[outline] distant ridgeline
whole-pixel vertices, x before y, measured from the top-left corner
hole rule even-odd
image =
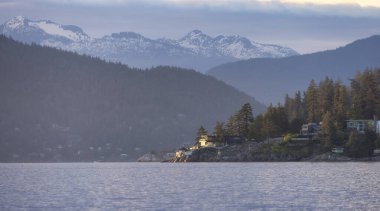
[[[258,114],[265,110],[265,106],[247,95],[224,83],[213,78],[194,71],[170,67],[158,67],[144,71],[119,64],[107,62],[93,58],[38,45],[25,45],[0,35],[0,162],[50,162],[73,161],[110,161],[133,160],[150,150],[175,149],[186,143],[194,142],[193,135],[200,124],[210,128],[218,119],[224,119],[240,105],[247,102],[251,103]]]
[[[265,103],[272,103],[282,102],[284,94],[293,93],[307,86],[309,81],[313,79],[317,81],[323,80],[325,76],[335,79],[341,79],[343,84],[350,84],[350,78],[354,76],[357,71],[367,68],[380,68],[380,55],[378,52],[380,48],[380,35],[376,35],[367,38],[355,41],[345,46],[336,49],[313,53],[282,58],[259,58],[227,63],[211,69],[208,73],[243,91],[248,94]]]
[[[357,74],[351,81],[350,86],[345,86],[339,81],[335,81],[327,77],[317,85],[313,79],[309,85],[306,92],[296,92],[293,97],[286,95],[284,105],[279,104],[275,106],[270,105],[265,113],[259,115],[254,118],[249,104],[244,104],[241,109],[229,118],[226,124],[217,122],[211,137],[202,126],[197,133],[198,140],[195,145],[187,149],[182,149],[183,153],[177,153],[176,161],[253,161],[258,160],[263,161],[272,160],[281,161],[306,159],[311,156],[330,152],[342,154],[352,158],[369,157],[373,155],[375,148],[380,148],[380,123],[377,119],[380,115],[380,69],[375,70],[366,70]],[[229,144],[225,142],[233,136],[244,142]],[[233,149],[229,148],[230,145],[236,145]],[[225,152],[229,156],[224,156]]]

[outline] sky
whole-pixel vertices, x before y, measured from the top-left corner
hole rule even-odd
[[[224,35],[242,35],[253,41],[264,43],[277,44],[290,47],[301,53],[308,53],[340,47],[355,40],[368,37],[375,34],[380,34],[380,0],[231,0],[0,0],[0,24],[13,17],[21,15],[33,20],[48,19],[61,24],[75,25],[80,27],[90,36],[99,37],[116,32],[131,31],[139,33],[150,38],[159,38],[164,37],[174,39],[178,39],[194,29],[198,29],[211,36]]]

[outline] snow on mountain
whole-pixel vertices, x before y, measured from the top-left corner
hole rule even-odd
[[[4,29],[15,29],[23,27],[25,25],[26,19],[22,16],[18,16],[16,17],[11,19],[4,24]]]
[[[47,21],[41,21],[37,22],[30,22],[29,25],[38,28],[42,29],[44,32],[51,35],[64,37],[70,40],[75,41],[80,41],[88,39],[88,36],[83,33],[80,29],[73,26],[64,26],[53,23],[55,22]]]
[[[33,21],[21,16],[19,16],[9,20],[0,26],[0,33],[26,43],[35,43],[99,57],[108,60],[120,62],[142,68],[159,65],[171,65],[197,69],[203,72],[216,65],[223,63],[244,59],[267,57],[285,57],[299,54],[292,49],[281,46],[264,44],[253,42],[246,38],[239,36],[225,36],[221,35],[214,37],[208,35],[199,30],[194,30],[177,40],[163,38],[159,39],[151,39],[133,32],[125,32],[115,33],[99,38],[92,38],[85,33],[81,28],[71,25],[63,25],[47,20],[43,20]]]
[[[11,19],[2,25],[1,29],[1,33],[5,35],[27,43],[34,42],[41,44],[48,43],[46,44],[60,42],[65,44],[73,42],[81,42],[90,40],[90,37],[82,31],[79,27],[68,25],[63,25],[47,20],[33,21],[21,16],[16,17]]]

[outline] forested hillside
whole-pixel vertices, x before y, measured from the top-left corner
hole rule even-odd
[[[101,60],[45,47],[22,44],[1,36],[0,43],[0,161],[91,161],[96,160],[115,161],[123,159],[131,160],[149,150],[177,148],[184,143],[193,143],[194,133],[200,124],[210,128],[218,119],[224,119],[239,106],[247,102],[253,103],[254,113],[258,114],[264,110],[264,106],[245,94],[211,77],[193,71],[169,67],[159,67],[146,70],[132,69],[124,65],[106,62]]]
[[[258,100],[265,103],[272,103],[283,102],[283,95],[290,94],[303,89],[307,86],[308,82],[313,79],[317,81],[322,79],[327,76],[334,79],[339,79],[345,84],[349,84],[349,79],[353,77],[357,72],[366,68],[375,68],[380,67],[380,55],[378,52],[380,48],[380,36],[376,35],[371,37],[355,41],[345,46],[336,49],[309,54],[273,59],[268,58],[254,59],[229,63],[210,69],[209,74],[214,76],[253,96]]]
[[[346,154],[353,157],[360,157],[371,156],[375,147],[380,147],[380,138],[374,132],[380,130],[368,125],[363,125],[365,128],[365,133],[361,134],[354,130],[347,128],[347,120],[377,120],[380,115],[380,69],[368,70],[357,73],[348,86],[344,85],[340,80],[335,81],[327,77],[318,83],[311,79],[306,92],[296,92],[293,96],[285,95],[285,104],[270,105],[264,113],[253,118],[250,112],[250,108],[245,105],[241,109],[228,119],[227,124],[220,123],[216,124],[214,132],[218,137],[224,134],[241,136],[249,140],[253,139],[261,141],[271,138],[285,136],[285,140],[289,139],[293,136],[297,137],[303,124],[312,123],[320,124],[320,130],[315,138],[320,141],[320,151],[330,151],[335,146],[341,146],[346,147]],[[380,127],[375,123],[374,127]]]
[[[379,131],[379,126],[376,120],[380,116],[380,69],[360,71],[354,76],[349,85],[345,85],[339,80],[333,80],[327,77],[318,83],[311,79],[306,92],[297,91],[293,96],[285,95],[285,104],[270,105],[264,113],[259,115],[254,118],[249,104],[244,104],[239,111],[230,117],[226,123],[218,122],[215,125],[213,134],[220,140],[225,136],[240,136],[247,140],[255,139],[258,143],[271,138],[284,137],[283,141],[276,146],[272,146],[270,152],[282,152],[286,154],[293,150],[298,155],[303,153],[305,149],[301,147],[296,150],[291,146],[298,145],[293,143],[287,144],[293,138],[304,138],[308,136],[310,142],[302,141],[303,146],[309,145],[307,151],[303,156],[310,156],[315,153],[331,152],[332,148],[337,146],[345,148],[345,154],[351,157],[371,157],[374,149],[380,147],[380,137],[375,133]],[[375,124],[363,125],[364,130],[363,134],[355,129],[347,128],[347,120],[375,120]],[[312,138],[308,135],[303,134],[299,135],[303,124],[309,123],[320,126],[316,133]],[[203,128],[200,128],[198,132],[202,134]],[[268,157],[273,156],[270,153]]]

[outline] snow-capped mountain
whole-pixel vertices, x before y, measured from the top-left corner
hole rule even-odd
[[[83,32],[81,28],[71,25],[63,25],[47,20],[43,20],[33,21],[21,16],[19,16],[9,20],[0,26],[0,33],[17,40],[28,43],[35,43],[99,57],[107,60],[125,63],[132,66],[143,68],[160,65],[170,65],[196,69],[203,72],[216,65],[228,62],[244,59],[267,57],[273,58],[290,56],[299,54],[290,48],[275,45],[263,44],[252,42],[247,38],[239,36],[225,36],[221,35],[214,37],[209,36],[203,33],[199,30],[194,30],[183,37],[177,40],[163,38],[159,39],[150,39],[134,32],[125,32],[115,33],[99,38],[93,38]]]
[[[203,33],[199,30],[194,30],[179,40],[178,39],[178,44],[183,47],[191,49],[194,53],[203,55],[211,57],[214,56],[229,56],[238,59],[245,59],[265,57],[269,57],[273,58],[278,57],[284,57],[298,54],[297,52],[289,48],[284,47],[275,45],[263,44],[252,42],[246,38],[237,35],[233,36],[226,36],[220,35],[214,38],[211,37]]]
[[[58,42],[63,44],[67,44],[75,42],[83,42],[88,41],[91,39],[88,35],[83,32],[81,28],[71,25],[63,25],[55,23],[49,20],[45,20],[33,21],[21,16],[18,16],[9,20],[0,26],[1,33],[5,35],[21,41],[29,43],[34,42],[40,44],[48,44],[52,42]]]

